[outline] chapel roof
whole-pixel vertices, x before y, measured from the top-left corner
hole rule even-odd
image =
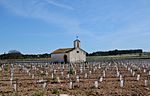
[[[67,53],[75,49],[73,48],[62,48],[58,49],[52,52],[51,54],[56,54],[63,53]]]

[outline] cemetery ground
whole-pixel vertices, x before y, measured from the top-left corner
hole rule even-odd
[[[0,96],[150,96],[150,59],[131,59],[127,58],[129,59],[112,59],[107,60],[103,59],[95,62],[77,63],[60,64],[56,64],[48,62],[34,62],[30,61],[26,62],[27,61],[11,62],[1,63],[0,70]],[[62,95],[62,94],[66,94],[67,95]]]

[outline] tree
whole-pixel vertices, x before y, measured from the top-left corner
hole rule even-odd
[[[11,50],[7,53],[9,54],[4,54],[4,58],[2,59],[22,59],[23,57],[23,55],[21,54],[22,53],[16,50]]]

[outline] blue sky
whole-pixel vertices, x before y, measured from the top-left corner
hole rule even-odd
[[[8,52],[10,50],[17,50],[23,53],[28,54],[49,53],[56,49],[61,48],[68,48],[73,47],[73,40],[75,40],[77,34],[81,41],[81,47],[88,52],[99,51],[103,51],[117,49],[136,49],[141,48],[145,51],[150,51],[150,5],[150,0],[0,0],[0,44],[0,53]]]

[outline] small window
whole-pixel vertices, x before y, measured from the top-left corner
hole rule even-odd
[[[79,51],[76,52],[79,53]]]

